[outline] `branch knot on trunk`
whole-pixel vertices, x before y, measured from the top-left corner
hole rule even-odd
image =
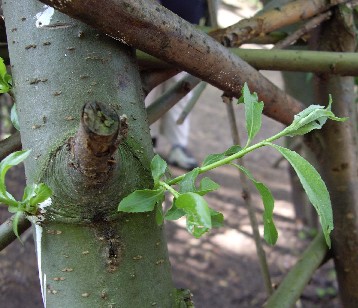
[[[114,154],[122,140],[127,137],[128,128],[126,115],[119,117],[114,109],[100,102],[89,102],[84,105],[82,112],[80,125],[78,130],[71,142],[71,146],[73,158],[73,166],[95,184],[102,183],[107,179],[116,162]]]

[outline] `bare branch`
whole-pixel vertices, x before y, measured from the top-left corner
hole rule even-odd
[[[265,102],[264,114],[285,124],[291,123],[295,114],[303,109],[303,105],[298,101],[279,89],[254,69],[217,42],[162,6],[153,1],[141,0],[115,0],[100,2],[94,0],[80,1],[41,0],[45,3],[54,7],[62,12],[87,23],[94,27],[115,38],[123,40],[133,46],[172,64],[176,64],[180,68],[221,89],[226,93],[237,97],[241,96],[242,85],[247,82],[251,90],[257,92],[260,100]]]
[[[229,50],[258,70],[294,71],[299,72],[328,73],[345,76],[358,76],[358,60],[357,53],[343,52],[329,52],[317,51],[295,50],[282,50],[272,49],[270,50],[235,48]],[[170,67],[170,65],[158,59],[151,57],[151,62],[154,67],[155,60],[159,67]],[[142,53],[138,56],[142,57]]]
[[[0,141],[0,161],[13,152],[20,150],[22,149],[20,134],[21,133],[17,132],[5,139]]]
[[[180,80],[172,86],[149,106],[148,105],[147,112],[149,124],[153,124],[156,121],[171,108],[182,98],[191,91],[194,87],[200,83],[200,79],[190,75],[187,75]]]
[[[323,261],[328,251],[328,248],[325,242],[323,234],[319,233],[308,247],[294,267],[289,272],[281,283],[279,287],[268,300],[264,307],[292,307],[296,302],[302,293],[303,289],[304,289],[316,270]]]
[[[141,77],[143,90],[146,95],[153,89],[158,85],[179,73],[180,71],[179,69],[173,68],[167,68],[165,69],[157,69],[145,70],[141,72]]]
[[[16,240],[16,236],[14,232],[13,231],[12,223],[13,219],[13,216],[8,219],[2,224],[0,226],[0,251],[4,249],[15,240]],[[28,229],[31,225],[31,224],[27,219],[25,215],[21,215],[18,222],[18,231],[19,235],[20,235]]]
[[[282,49],[289,46],[294,43],[304,35],[316,27],[324,21],[330,18],[332,14],[330,11],[328,11],[315,17],[310,20],[303,26],[281,41],[280,41],[271,49]]]
[[[248,19],[244,19],[233,25],[227,28],[214,31],[209,34],[228,48],[238,46],[257,36],[262,36],[268,33],[289,25],[311,18],[316,15],[326,11],[332,6],[347,2],[351,0],[338,0],[334,1],[320,0],[296,0],[283,6],[272,9]]]
[[[194,107],[202,93],[205,89],[208,83],[201,81],[195,88],[192,93],[194,93],[178,118],[176,122],[176,124],[180,125],[183,124],[183,123]]]

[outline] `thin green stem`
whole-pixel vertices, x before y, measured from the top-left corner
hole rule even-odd
[[[159,180],[159,185],[166,189],[167,190],[176,198],[180,197],[179,196],[179,193],[173,188],[168,184],[164,182],[160,181]]]
[[[226,157],[220,160],[208,165],[199,168],[199,174],[201,174],[221,166],[228,164],[233,161],[233,160],[238,159],[255,150],[266,145],[271,142],[278,139],[284,135],[286,133],[280,132],[279,133],[258,143],[251,146],[246,147],[240,151],[232,155]],[[173,185],[179,182],[184,178],[185,174],[182,175],[177,177],[167,182],[168,186]]]

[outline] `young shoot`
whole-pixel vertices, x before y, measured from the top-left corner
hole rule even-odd
[[[51,189],[46,185],[44,183],[28,185],[25,187],[23,196],[21,200],[17,200],[6,190],[5,179],[6,174],[9,169],[14,166],[19,164],[25,160],[30,154],[32,150],[24,150],[15,152],[9,155],[4,159],[0,163],[0,205],[2,204],[7,206],[9,212],[14,213],[13,226],[13,230],[16,236],[19,238],[18,229],[18,222],[21,214],[32,216],[40,215],[40,204],[46,200],[51,197],[52,193]]]
[[[313,166],[296,152],[272,143],[280,137],[302,135],[316,129],[320,129],[328,119],[336,121],[345,121],[345,118],[336,117],[331,110],[332,99],[330,98],[328,106],[312,105],[296,115],[292,124],[273,136],[252,145],[252,141],[261,128],[262,120],[263,102],[259,102],[257,94],[250,92],[246,82],[242,91],[242,96],[237,103],[245,103],[245,117],[248,140],[244,148],[236,144],[223,153],[211,154],[206,157],[201,166],[183,175],[169,179],[165,177],[167,163],[156,154],[151,163],[151,169],[154,185],[152,189],[137,190],[126,197],[119,203],[118,211],[134,213],[151,211],[155,210],[158,224],[162,224],[164,219],[169,220],[175,220],[185,216],[187,229],[191,234],[198,238],[213,228],[223,226],[223,215],[209,207],[203,196],[208,193],[219,188],[218,184],[206,177],[196,184],[198,175],[227,164],[233,166],[242,172],[251,180],[261,196],[264,206],[263,219],[265,240],[272,245],[276,243],[278,235],[273,219],[274,199],[268,187],[254,178],[250,171],[234,162],[234,161],[263,146],[271,146],[283,155],[288,161],[296,172],[309,199],[318,213],[326,243],[330,247],[330,233],[333,229],[333,218],[330,198],[325,184]],[[173,205],[163,214],[162,204],[166,191],[173,195]]]

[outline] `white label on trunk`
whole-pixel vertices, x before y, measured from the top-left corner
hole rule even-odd
[[[51,19],[54,13],[54,8],[46,5],[44,7],[45,10],[42,12],[37,13],[35,17],[36,19],[36,26],[37,28],[41,28],[49,25],[51,21]]]

